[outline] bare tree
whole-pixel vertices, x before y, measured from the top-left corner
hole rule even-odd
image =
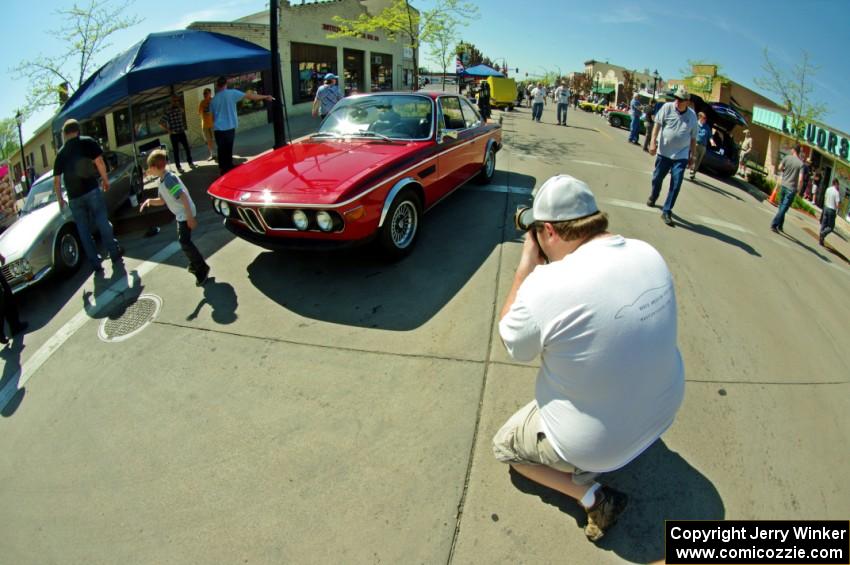
[[[59,55],[40,55],[24,60],[10,71],[27,78],[30,91],[27,98],[27,115],[39,109],[56,105],[78,89],[92,71],[99,54],[110,45],[108,40],[114,33],[140,23],[141,18],[125,15],[125,11],[132,4],[131,0],[115,3],[111,0],[90,0],[88,5],[79,6],[75,3],[71,8],[61,9],[56,12],[63,22],[62,26],[46,33],[62,39],[64,46]]]
[[[813,79],[819,68],[812,63],[808,52],[802,50],[801,59],[791,70],[782,69],[771,59],[767,48],[765,48],[763,68],[765,75],[754,80],[756,86],[780,97],[790,115],[791,121],[789,132],[799,139],[803,138],[805,131],[805,125],[809,122],[820,120],[826,113],[827,105],[812,101],[813,85]]]
[[[432,60],[437,63],[442,70],[442,88],[445,92],[446,74],[449,66],[453,64],[456,56],[453,47],[454,42],[457,40],[457,23],[453,21],[443,21],[441,22],[435,22],[430,43],[430,47],[429,54]]]

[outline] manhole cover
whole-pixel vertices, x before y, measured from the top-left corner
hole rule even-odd
[[[111,317],[103,320],[99,328],[98,334],[100,339],[107,342],[118,342],[128,339],[141,331],[153,321],[160,311],[162,303],[161,298],[155,295],[147,294],[141,294],[137,301],[127,307],[121,315],[115,318]]]

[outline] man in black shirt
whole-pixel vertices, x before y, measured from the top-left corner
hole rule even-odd
[[[168,132],[170,139],[176,167],[181,174],[183,171],[180,165],[180,145],[184,146],[187,156],[187,161],[190,168],[195,168],[192,157],[186,134],[186,126],[185,115],[182,105],[182,99],[176,95],[171,96],[171,105],[162,117],[160,123]]]
[[[121,261],[123,253],[114,237],[112,227],[108,220],[105,202],[97,181],[99,173],[104,191],[109,190],[110,185],[102,155],[103,151],[97,142],[92,138],[80,135],[80,126],[76,120],[67,120],[63,127],[65,142],[57,155],[54,166],[54,188],[61,211],[66,204],[61,193],[60,175],[64,181],[64,185],[68,195],[68,203],[77,228],[82,246],[95,272],[102,273],[101,258],[98,254],[89,224],[90,218],[100,234],[102,240],[107,247],[114,266]]]

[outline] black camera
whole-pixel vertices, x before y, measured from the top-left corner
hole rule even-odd
[[[515,226],[517,230],[523,231],[527,231],[532,228],[534,221],[528,222],[529,217],[530,218],[531,214],[526,214],[526,212],[531,210],[531,207],[527,206],[521,206],[523,207],[518,207],[515,213],[514,220]],[[525,222],[523,216],[523,215],[526,215]]]

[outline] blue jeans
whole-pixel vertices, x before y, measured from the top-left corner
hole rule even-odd
[[[631,142],[637,143],[639,140],[639,135],[640,117],[631,116],[630,134],[628,140]]]
[[[108,220],[105,202],[100,188],[96,188],[81,196],[69,199],[69,205],[80,239],[83,249],[93,268],[100,268],[101,259],[97,252],[92,232],[92,227],[96,228],[112,259],[115,260],[119,258],[119,249],[113,233],[112,227]]]
[[[532,106],[532,120],[540,121],[543,112],[543,108],[544,104],[542,103],[534,103]]]
[[[771,227],[776,229],[783,230],[785,215],[792,204],[796,195],[796,191],[790,187],[781,186],[781,199],[778,211],[771,223]]]
[[[670,213],[674,207],[683,179],[685,170],[688,163],[688,158],[684,159],[674,160],[657,154],[654,172],[652,178],[652,191],[649,199],[655,202],[659,196],[661,191],[661,186],[665,177],[670,173],[670,182],[668,195],[662,210],[663,213]]]
[[[568,103],[557,103],[557,119],[558,123],[566,125],[567,119],[568,107]]]

